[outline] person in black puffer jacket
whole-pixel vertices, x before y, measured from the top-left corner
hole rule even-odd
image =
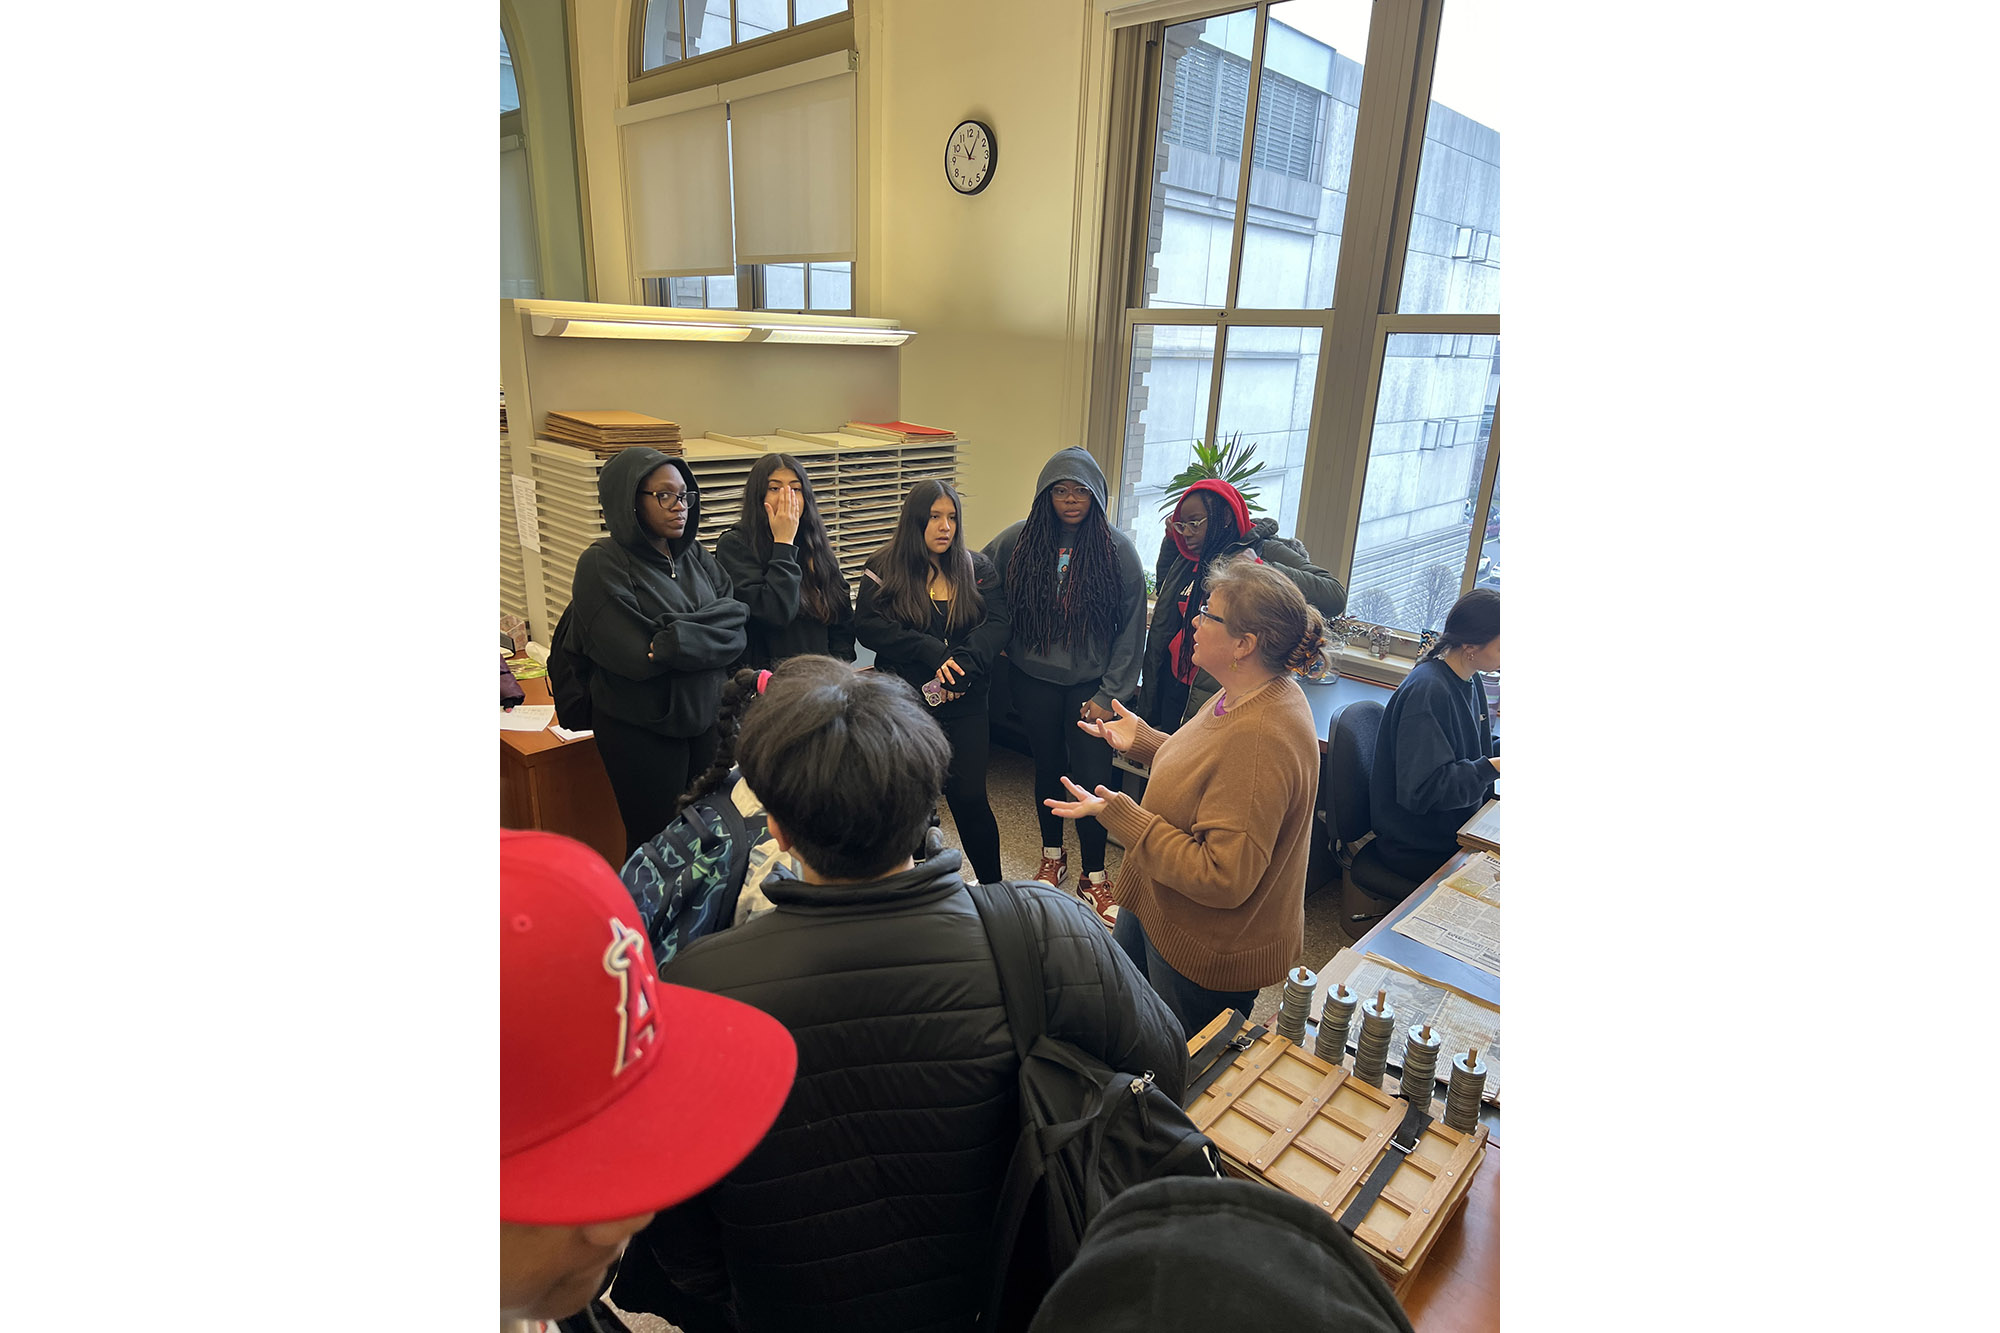
[[[950,757],[945,738],[910,686],[886,673],[860,673],[826,658],[792,659],[744,722],[736,756],[744,777],[765,801],[771,834],[802,863],[799,877],[778,871],[764,885],[776,910],[688,946],[662,972],[672,983],[737,998],[780,1019],[799,1045],[798,1081],[775,1126],[751,1157],[703,1196],[662,1214],[633,1242],[611,1296],[620,1308],[656,1311],[689,1330],[734,1327],[746,1333],[884,1333],[975,1329],[989,1271],[988,1238],[1000,1187],[1020,1128],[1016,1062],[997,973],[980,918],[961,881],[959,852],[948,849],[919,863],[910,854],[935,807]],[[1178,1023],[1088,910],[1069,896],[1034,882],[1013,885],[1042,944],[1047,1031],[1120,1070],[1148,1071],[1178,1101],[1186,1081],[1186,1054]]]
[[[1205,600],[1207,575],[1219,559],[1240,553],[1270,565],[1298,587],[1308,604],[1330,623],[1346,609],[1346,590],[1328,571],[1312,563],[1306,548],[1294,539],[1277,536],[1276,521],[1266,518],[1251,522],[1246,503],[1235,487],[1217,480],[1203,480],[1184,491],[1162,542],[1156,567],[1155,602],[1147,632],[1141,684],[1133,710],[1153,728],[1171,733],[1220,688],[1214,679],[1192,664],[1191,618]]]

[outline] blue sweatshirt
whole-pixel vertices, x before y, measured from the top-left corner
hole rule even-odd
[[[1477,680],[1463,681],[1445,662],[1434,658],[1415,666],[1387,703],[1378,734],[1370,787],[1370,813],[1380,853],[1393,870],[1417,878],[1427,877],[1457,850],[1457,830],[1490,798],[1498,773],[1490,758],[1495,752],[1483,690]]]

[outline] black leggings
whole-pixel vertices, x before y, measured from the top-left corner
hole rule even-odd
[[[936,718],[951,747],[951,763],[942,792],[957,830],[960,846],[981,883],[996,883],[1002,879],[999,830],[987,796],[987,775],[990,745],[988,709],[982,704],[954,716]]]
[[[1072,800],[1059,779],[1066,775],[1087,793],[1099,785],[1109,786],[1113,774],[1112,751],[1106,743],[1087,734],[1078,727],[1081,706],[1096,695],[1102,681],[1095,679],[1064,687],[1040,680],[1017,668],[1010,675],[1012,694],[1034,759],[1036,811],[1044,847],[1062,847],[1065,821],[1042,804],[1045,799]],[[1104,870],[1107,832],[1095,817],[1075,820],[1082,857],[1081,873]]]
[[[660,832],[673,817],[678,798],[713,760],[719,738],[714,727],[694,737],[670,737],[603,716],[601,711],[593,723],[597,746],[625,828],[627,860],[637,847]]]

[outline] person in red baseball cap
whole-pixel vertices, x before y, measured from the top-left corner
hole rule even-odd
[[[616,873],[593,849],[551,833],[501,832],[501,1318],[506,1321],[556,1320],[585,1308],[629,1239],[659,1210],[699,1194],[740,1163],[763,1138],[787,1098],[797,1065],[795,1043],[781,1023],[744,1003],[659,982],[644,930]]]

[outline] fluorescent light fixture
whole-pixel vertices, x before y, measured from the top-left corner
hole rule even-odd
[[[691,321],[570,317],[532,314],[531,329],[536,336],[622,339],[865,345],[870,346],[899,346],[914,335],[914,331],[897,328],[771,324],[731,324]]]
[[[755,331],[753,327],[727,324],[599,319],[582,319],[537,315],[532,316],[532,331],[538,336],[660,340],[682,340],[739,342],[749,340]]]
[[[898,346],[914,335],[914,331],[891,328],[777,325],[763,326],[766,330],[759,341],[770,343],[805,343]]]

